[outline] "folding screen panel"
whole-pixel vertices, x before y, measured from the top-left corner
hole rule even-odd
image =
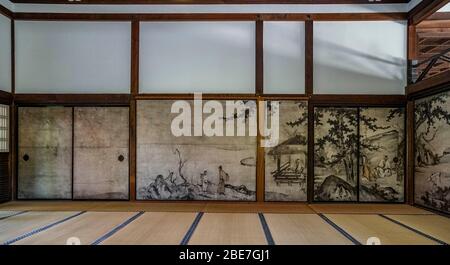
[[[357,108],[340,108],[316,107],[314,111],[315,118],[314,139],[314,200],[319,201],[357,201],[357,174],[358,166],[357,161],[358,139],[358,127]]]
[[[359,198],[360,201],[374,202],[404,202],[405,143],[405,129],[404,131],[405,119],[404,108],[361,108],[359,117],[360,129],[360,160],[359,175],[360,179],[359,184],[360,189]]]
[[[72,108],[58,107],[19,107],[18,113],[18,199],[70,199],[72,196]]]
[[[210,93],[254,93],[255,81],[255,22],[200,22],[141,22],[140,27],[140,66],[139,85],[141,93],[191,93],[195,92]]]
[[[256,197],[256,137],[247,133],[243,136],[206,136],[204,126],[211,125],[211,114],[205,114],[197,120],[193,118],[195,112],[202,111],[201,106],[194,107],[191,101],[178,101],[177,105],[173,105],[177,101],[169,100],[151,100],[147,101],[138,101],[137,108],[137,199],[142,200],[232,200],[253,201]],[[243,120],[247,129],[256,127],[256,108],[245,108],[231,113],[213,111],[219,121],[214,123],[215,132],[223,132],[226,127],[222,122],[229,122],[236,127],[237,120]],[[225,106],[224,101],[208,101],[209,106]],[[178,131],[182,127],[185,133],[203,136],[186,136],[187,134],[179,136]]]
[[[128,199],[129,191],[129,162],[128,158],[129,148],[129,111],[128,107],[76,107],[74,110],[74,158],[73,193],[74,199]]]
[[[414,180],[415,186],[415,203],[438,210],[450,213],[450,91],[431,96],[415,101],[415,107],[415,176]]]
[[[269,112],[278,112],[279,120],[279,127],[274,129],[279,129],[279,137],[278,144],[272,147],[265,148],[265,201],[307,201],[307,165],[308,161],[307,156],[308,110],[307,105],[307,101],[280,101],[278,108],[272,105]],[[271,128],[277,125],[272,123]]]

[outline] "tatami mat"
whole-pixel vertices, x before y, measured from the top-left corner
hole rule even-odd
[[[19,211],[0,211],[0,220],[17,214],[21,212]]]
[[[312,204],[308,205],[317,213],[330,214],[432,214],[431,212],[408,205],[402,204],[355,204]]]
[[[248,245],[252,244],[259,245],[263,245],[267,244],[264,232],[258,216],[258,214],[250,213],[205,213],[193,234],[189,242],[190,245],[211,245],[215,244],[220,245]]]
[[[88,212],[40,233],[19,241],[15,244],[30,245],[66,245],[69,238],[75,238],[79,239],[82,245],[86,245],[90,244],[103,235],[111,230],[115,227],[136,213],[130,212]]]
[[[274,240],[276,245],[324,245],[331,244],[336,245],[346,244],[351,244],[353,243],[327,223],[316,214],[264,214]]]
[[[71,216],[78,212],[28,212],[22,214],[7,218],[7,219],[0,220],[0,244],[8,240],[11,240],[26,233],[28,233],[34,230]]]
[[[179,245],[195,218],[196,213],[164,212],[147,212],[102,242],[102,244],[116,244],[123,245],[127,244],[150,245]]]
[[[418,215],[387,215],[388,217],[393,219],[401,223],[435,238],[443,241],[450,245],[450,220],[449,218],[437,215],[426,215],[422,216]]]
[[[436,242],[431,240],[386,219],[378,215],[358,214],[326,214],[326,216],[334,223],[361,243],[366,245],[368,238],[375,237],[380,239],[382,245],[389,245],[393,244],[400,245],[406,244],[407,245],[422,245],[437,244]]]

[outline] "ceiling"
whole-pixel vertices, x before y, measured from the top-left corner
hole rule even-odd
[[[427,19],[418,24],[416,30],[418,58],[419,62],[427,59],[431,57],[442,53],[450,48],[450,12],[441,12],[434,14]],[[449,69],[450,67],[450,62],[442,60],[439,60],[429,72],[427,77],[440,73]],[[423,64],[417,69],[420,74],[428,64]]]
[[[185,4],[248,4],[381,4],[404,3],[410,2],[410,0],[10,0],[14,3],[27,3],[50,4]]]

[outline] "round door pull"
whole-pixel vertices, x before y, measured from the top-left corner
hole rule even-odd
[[[123,155],[119,155],[118,160],[118,161],[123,162],[125,158],[124,157]]]
[[[29,159],[29,155],[27,154],[26,153],[23,157],[24,162],[25,161],[28,161]]]

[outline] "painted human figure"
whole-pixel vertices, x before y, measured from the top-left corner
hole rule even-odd
[[[209,183],[208,179],[207,170],[204,170],[204,172],[200,174],[200,178],[202,189],[203,192],[207,192],[208,186],[208,181]]]
[[[219,169],[219,181],[218,185],[217,192],[219,195],[225,195],[225,182],[229,180],[229,175],[223,169],[221,165],[220,165],[218,169]]]
[[[378,176],[382,178],[386,177],[390,175],[391,167],[389,160],[387,155],[383,157],[385,158],[383,159],[379,162],[377,170],[378,170]]]
[[[373,181],[375,180],[372,175],[370,171],[370,169],[369,165],[367,161],[367,158],[364,154],[362,157],[362,164],[363,174],[363,178],[365,178],[369,181]]]
[[[296,159],[295,162],[294,172],[297,173],[299,173],[300,167],[300,159]]]

